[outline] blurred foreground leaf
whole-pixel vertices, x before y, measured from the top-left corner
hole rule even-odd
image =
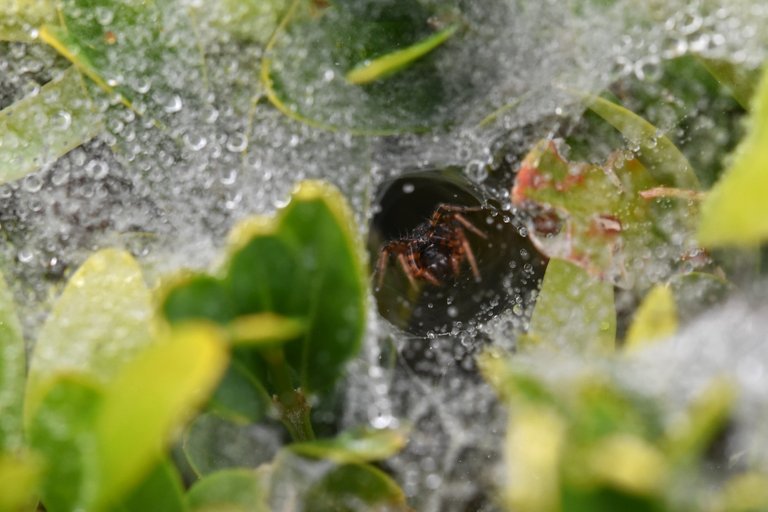
[[[165,512],[185,512],[187,508],[183,493],[181,478],[175,466],[168,459],[162,459],[131,492],[116,506],[110,508],[110,512],[145,512],[151,510],[161,510]]]
[[[122,367],[151,343],[152,306],[151,297],[137,262],[126,252],[106,248],[94,254],[73,274],[40,331],[31,359],[25,407],[27,419],[33,414],[42,396],[42,387],[47,380],[61,373],[75,373],[88,376],[104,383],[112,379]]]
[[[42,87],[39,93],[25,98],[0,111],[0,183],[14,181],[38,170],[44,166],[53,162],[71,150],[87,142],[100,133],[103,128],[101,115],[96,112],[88,96],[81,76],[74,67],[70,67],[60,76]]]
[[[768,193],[768,134],[768,67],[765,66],[761,80],[753,99],[749,118],[748,133],[735,152],[731,165],[712,189],[703,204],[698,236],[702,244],[708,247],[717,247],[731,245],[751,246],[768,240],[768,207],[765,198]]]
[[[656,285],[646,296],[634,316],[625,340],[625,349],[637,348],[646,344],[672,335],[677,331],[678,323],[676,304],[672,291],[667,285]]]
[[[41,471],[39,461],[28,456],[18,456],[0,453],[0,512],[14,512],[34,510],[34,504],[37,498],[38,486]]]
[[[226,347],[211,326],[198,325],[176,330],[164,339],[146,348],[133,359],[117,370],[114,378],[100,384],[83,375],[69,374],[49,380],[41,401],[29,423],[30,443],[45,458],[46,468],[42,500],[49,511],[88,510],[135,510],[153,496],[166,504],[164,510],[182,510],[178,480],[173,469],[162,467],[163,451],[170,438],[212,391],[226,364]]]
[[[22,446],[22,418],[26,365],[25,345],[20,325],[12,295],[2,275],[0,275],[0,456],[5,452],[17,452]]]

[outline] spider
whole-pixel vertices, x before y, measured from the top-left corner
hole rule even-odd
[[[439,204],[429,220],[421,224],[406,236],[388,242],[381,249],[376,268],[378,276],[377,289],[381,287],[390,255],[396,255],[399,264],[413,288],[417,288],[417,280],[425,281],[436,286],[441,286],[446,279],[458,277],[464,259],[468,262],[476,281],[480,282],[480,275],[476,260],[464,230],[468,230],[486,240],[487,235],[467,220],[463,213],[481,211],[483,207],[469,207],[446,204]]]

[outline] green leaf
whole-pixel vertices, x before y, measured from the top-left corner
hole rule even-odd
[[[235,248],[225,279],[242,314],[270,311],[285,316],[306,318],[306,332],[297,342],[284,345],[288,362],[297,373],[298,385],[306,392],[323,392],[332,388],[344,365],[359,350],[364,327],[367,279],[352,215],[339,191],[321,182],[306,181],[299,186],[288,205],[268,228],[262,221],[247,222],[237,227],[232,237]]]
[[[378,430],[364,429],[344,432],[332,439],[325,439],[291,444],[287,448],[300,456],[330,460],[339,463],[357,463],[383,460],[392,456],[401,450],[407,441],[408,429],[395,429]]]
[[[625,341],[625,349],[635,349],[655,341],[671,336],[677,331],[678,325],[677,309],[672,291],[667,285],[656,285],[645,297],[636,312],[627,334]]]
[[[226,367],[228,357],[226,347],[217,330],[206,324],[189,324],[173,330],[167,339],[154,344],[125,366],[107,388],[103,410],[98,419],[96,429],[100,459],[99,469],[103,483],[100,489],[100,504],[113,503],[140,481],[160,458],[162,448],[172,435],[210,395]]]
[[[0,453],[0,512],[30,511],[35,509],[36,496],[41,470],[39,461],[29,456],[16,456]]]
[[[165,512],[183,512],[188,510],[184,497],[181,478],[175,466],[167,459],[161,461],[144,479],[140,484],[129,493],[118,506],[111,507],[109,512],[144,512],[150,510],[161,510]]]
[[[301,0],[294,0],[265,50],[261,64],[261,80],[269,100],[284,114],[312,126],[328,129],[341,129],[362,134],[380,134],[430,130],[451,121],[451,113],[439,108],[448,101],[447,95],[466,92],[453,90],[441,74],[437,65],[444,50],[431,51],[453,33],[450,28],[432,34],[427,20],[441,16],[434,6],[415,0],[388,0],[383,4],[369,0],[330,2],[322,7],[321,15],[315,12],[314,3]],[[398,68],[400,72],[386,80],[371,81],[364,88],[349,82],[344,76],[357,65],[368,61],[372,63],[359,69],[363,79],[374,80]],[[312,84],[311,92],[307,94],[308,84]],[[359,71],[353,70],[353,80]]]
[[[0,184],[19,179],[53,162],[71,150],[87,142],[103,130],[102,116],[96,112],[86,92],[81,76],[73,66],[58,77],[42,87],[39,93],[25,98],[0,111]]]
[[[157,72],[153,69],[162,55],[159,39],[162,23],[162,12],[156,3],[139,0],[62,0],[59,4],[60,10],[59,17],[61,25],[43,25],[40,30],[40,38],[69,60],[83,73],[106,92],[119,94],[123,103],[129,107],[136,93],[125,84],[127,71],[133,80],[146,79]]]
[[[256,471],[245,469],[229,469],[213,473],[198,481],[188,490],[187,497],[191,512],[212,512],[216,511],[239,512],[269,512],[266,503],[264,485],[260,476]]]
[[[49,23],[55,19],[56,12],[54,0],[0,0],[0,41],[13,41],[31,43],[36,42],[31,33],[44,23]]]
[[[260,217],[243,222],[232,231],[231,254],[222,280],[212,277],[193,277],[168,290],[161,308],[172,323],[200,317],[220,322],[239,346],[234,359],[242,368],[238,375],[229,375],[232,380],[257,379],[260,386],[256,393],[278,394],[300,387],[303,393],[325,392],[332,389],[348,359],[356,353],[362,340],[365,319],[367,278],[362,261],[362,253],[353,218],[343,197],[335,188],[321,182],[308,181],[300,184],[288,205],[273,218]],[[220,392],[216,399],[227,402]]]
[[[358,85],[365,84],[388,77],[409,66],[416,60],[424,56],[442,44],[457,32],[458,26],[454,25],[444,29],[409,47],[360,63],[347,73],[346,78],[350,83]]]
[[[261,381],[243,361],[236,352],[230,365],[209,403],[209,409],[221,416],[235,422],[255,422],[261,420],[272,405],[272,399]]]
[[[79,376],[60,376],[48,381],[49,387],[30,422],[28,434],[31,447],[43,456],[46,463],[41,492],[41,497],[47,509],[53,512],[75,510],[92,510],[100,484],[98,442],[94,427],[104,401],[104,392],[98,385]]]
[[[699,241],[706,247],[715,247],[735,245],[746,246],[755,245],[768,240],[768,208],[765,198],[768,193],[768,125],[768,66],[766,66],[754,97],[749,119],[748,133],[735,152],[731,164],[720,180],[716,183],[703,203],[698,234]]]
[[[686,158],[677,148],[660,130],[632,112],[621,106],[599,97],[591,97],[587,99],[589,108],[618,130],[632,143],[638,145],[638,155],[653,176],[660,184],[685,189],[695,190],[699,189],[699,182],[697,177]]]
[[[375,510],[402,511],[410,510],[405,503],[405,498],[403,492],[392,479],[383,472],[369,465],[357,464],[345,464],[332,469],[318,482],[313,485],[307,492],[304,499],[305,510],[310,510],[314,512],[357,511]]]
[[[552,259],[548,265],[530,323],[529,335],[535,341],[556,347],[571,347],[579,351],[611,352],[615,347],[616,321],[613,286],[591,276],[579,267],[564,260]]]
[[[150,294],[137,263],[129,253],[111,248],[94,253],[73,275],[40,331],[31,360],[24,415],[29,419],[41,398],[41,385],[49,378],[58,374],[73,372],[91,377],[103,383],[109,382],[120,369],[153,341],[151,329],[153,308]]]
[[[26,366],[26,358],[25,345],[13,298],[2,275],[0,275],[0,455],[4,452],[14,452],[22,448],[22,416]]]
[[[363,512],[373,510],[408,511],[403,492],[391,478],[381,471],[367,464],[346,464],[338,465],[330,461],[306,459],[284,450],[276,458],[272,466],[268,495],[270,510],[291,510],[319,512]]]
[[[188,427],[184,435],[182,449],[189,465],[197,476],[202,477],[223,469],[236,467],[253,469],[272,460],[282,443],[280,433],[270,425],[237,424],[220,417],[216,414],[207,413],[199,416]]]

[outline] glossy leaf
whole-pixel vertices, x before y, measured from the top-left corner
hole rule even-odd
[[[108,382],[128,362],[152,342],[151,321],[153,308],[150,294],[137,263],[128,252],[106,249],[93,254],[72,276],[39,333],[31,361],[25,408],[27,419],[33,413],[41,397],[41,386],[46,379],[57,374],[72,372],[89,376],[103,383]]]
[[[123,499],[119,505],[110,507],[110,512],[144,512],[150,510],[161,510],[165,512],[185,512],[188,508],[183,493],[181,478],[175,466],[169,460],[162,460],[147,475],[139,485],[130,492],[127,497]]]
[[[29,426],[29,443],[45,459],[45,470],[41,493],[42,500],[50,512],[93,509],[99,487],[102,482],[98,467],[99,457],[97,435],[94,428],[105,399],[104,391],[96,384],[75,376],[63,376],[52,380]]]
[[[612,285],[592,277],[579,267],[564,260],[551,259],[547,268],[530,324],[529,335],[533,341],[556,347],[569,347],[581,351],[611,352],[615,346],[616,326],[616,317]]]
[[[39,460],[29,456],[21,457],[0,453],[0,512],[15,512],[23,510],[29,511],[34,509],[34,504],[37,498],[38,487],[41,471]]]
[[[715,247],[731,245],[749,246],[758,244],[768,239],[768,214],[765,197],[768,192],[768,132],[768,67],[766,67],[754,97],[749,119],[748,133],[735,152],[731,164],[719,181],[712,189],[702,206],[698,237],[702,244],[708,247]]]
[[[54,0],[0,0],[0,41],[14,41],[34,44],[35,40],[32,36],[32,32],[38,28],[41,24],[53,21],[56,15]]]
[[[216,511],[239,512],[268,512],[266,501],[264,485],[258,473],[254,470],[242,469],[229,469],[213,473],[198,481],[191,487],[187,494],[188,501],[191,512],[212,512]]]
[[[71,67],[54,80],[43,86],[38,94],[24,98],[0,111],[0,184],[16,180],[36,171],[53,162],[71,150],[89,141],[103,130],[102,116],[96,112],[86,92],[82,78],[75,68]]]
[[[445,123],[451,114],[439,108],[451,90],[445,82],[436,64],[443,48],[433,48],[450,34],[450,29],[435,33],[430,33],[428,19],[441,16],[433,7],[417,0],[390,0],[384,5],[369,0],[332,2],[321,5],[322,15],[317,15],[315,3],[294,0],[266,48],[261,64],[261,80],[270,101],[284,114],[307,124],[328,129],[343,129],[358,133],[374,134],[429,130]],[[361,79],[375,80],[362,87],[349,82],[345,77],[350,70],[363,75]],[[374,79],[397,68],[401,71],[385,80]],[[307,83],[314,84],[310,101],[306,99]],[[355,71],[356,65],[370,61]]]
[[[22,415],[26,368],[26,358],[25,345],[20,325],[12,295],[0,274],[0,455],[4,452],[14,452],[20,449],[22,445]]]
[[[163,445],[207,398],[214,389],[226,367],[228,357],[225,345],[217,330],[206,324],[190,324],[172,331],[170,338],[149,347],[133,361],[125,366],[107,388],[105,405],[96,425],[98,448],[101,455],[99,469],[103,483],[100,490],[100,503],[112,503],[141,480],[159,459]]]
[[[618,130],[631,142],[638,145],[638,155],[653,177],[661,184],[683,189],[697,190],[699,186],[698,178],[685,157],[677,148],[660,130],[632,112],[619,105],[599,97],[590,97],[588,103],[589,108]]]
[[[325,439],[291,444],[287,448],[300,456],[329,460],[339,463],[368,462],[386,459],[394,455],[402,449],[407,441],[408,429],[391,429],[387,430],[360,430],[344,432],[332,439]]]
[[[657,285],[648,293],[639,307],[636,311],[625,340],[625,348],[630,349],[637,348],[649,343],[671,336],[677,331],[678,325],[677,309],[672,291],[668,286]]]
[[[512,191],[512,201],[528,214],[529,236],[539,250],[549,257],[565,259],[582,267],[592,274],[624,288],[645,288],[672,275],[684,259],[690,264],[702,264],[694,256],[700,253],[693,237],[697,203],[686,196],[681,198],[665,193],[667,189],[658,189],[656,181],[641,163],[621,153],[614,154],[602,165],[564,160],[554,141],[542,141],[531,150],[522,163]],[[667,256],[656,258],[651,265],[646,256],[648,250],[654,248]]]

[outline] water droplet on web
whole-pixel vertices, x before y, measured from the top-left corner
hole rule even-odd
[[[35,193],[40,191],[43,185],[43,181],[41,177],[36,174],[26,176],[22,182],[22,186],[24,190],[28,192]]]
[[[227,138],[226,147],[227,150],[234,153],[238,153],[244,151],[247,146],[247,139],[245,135],[238,133],[236,133],[231,135]]]
[[[171,114],[176,113],[182,110],[183,106],[183,102],[180,96],[174,93],[167,101],[163,106],[163,110],[167,113]]]

